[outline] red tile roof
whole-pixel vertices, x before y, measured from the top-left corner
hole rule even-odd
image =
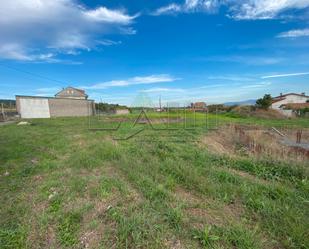
[[[309,97],[309,96],[308,96],[304,94],[291,93],[287,93],[287,94],[280,95],[276,97],[274,97],[274,99],[279,98],[285,97],[289,95],[293,95],[305,97]]]
[[[286,93],[288,94],[284,94],[273,98],[272,103],[275,103],[279,101],[284,100],[287,96],[291,95],[302,96],[300,97],[305,97],[309,98],[309,96],[308,96],[304,94],[290,93]]]

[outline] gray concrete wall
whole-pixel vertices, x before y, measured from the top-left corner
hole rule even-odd
[[[50,118],[50,112],[49,107],[48,98],[42,98],[22,97],[16,97],[16,102],[18,113],[20,114],[21,118]]]
[[[44,118],[57,117],[84,116],[93,115],[94,109],[94,101],[90,100],[68,99],[60,98],[38,97],[32,96],[16,96],[16,107],[19,114],[21,118]]]
[[[279,112],[288,117],[291,117],[295,116],[292,110],[290,110],[278,109]]]
[[[50,98],[49,101],[50,116],[53,117],[61,117],[80,116],[86,116],[93,115],[93,101],[86,100],[70,99]]]

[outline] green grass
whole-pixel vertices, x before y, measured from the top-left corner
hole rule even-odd
[[[30,126],[17,126],[13,124],[0,127],[0,248],[80,248],[86,244],[91,248],[275,248],[308,248],[309,214],[308,199],[309,195],[308,162],[301,164],[290,164],[273,160],[245,158],[231,158],[221,155],[214,155],[199,145],[199,139],[217,125],[232,123],[281,127],[296,127],[309,128],[309,119],[275,120],[265,120],[254,118],[233,118],[222,115],[209,115],[207,122],[202,114],[187,114],[187,129],[183,129],[182,124],[177,123],[163,124],[153,123],[154,130],[148,125],[138,124],[132,128],[132,121],[138,114],[132,114],[128,116],[102,117],[101,121],[91,119],[91,128],[117,127],[117,121],[123,117],[123,122],[117,131],[106,130],[90,131],[88,118],[64,118],[32,120]],[[161,117],[168,118],[167,114],[151,113],[150,118],[154,121]],[[141,129],[145,130],[128,140],[119,140]],[[255,180],[233,173],[231,169],[251,175]],[[168,114],[174,118],[179,114]]]

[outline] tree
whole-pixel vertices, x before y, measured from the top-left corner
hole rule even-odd
[[[259,108],[265,109],[265,110],[269,109],[270,105],[271,107],[272,102],[272,98],[270,94],[265,94],[263,98],[258,99],[256,102],[256,106]]]

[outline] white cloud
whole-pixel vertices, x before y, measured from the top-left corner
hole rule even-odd
[[[281,33],[276,37],[283,38],[291,38],[300,37],[309,36],[309,29],[299,29],[295,30],[291,30],[286,32]]]
[[[124,10],[112,10],[105,7],[99,7],[95,9],[89,9],[77,4],[75,0],[15,0],[13,1],[0,1],[0,58],[30,61],[42,60],[50,60],[58,53],[68,53],[72,54],[77,53],[76,50],[89,50],[97,46],[104,45],[104,38],[100,43],[96,37],[109,33],[123,33],[130,34],[134,33],[130,25],[136,16],[127,15]],[[45,56],[50,54],[53,53],[53,56]],[[111,45],[110,41],[107,45]]]
[[[245,89],[258,88],[262,88],[268,86],[269,86],[273,83],[266,81],[265,82],[261,82],[254,84],[243,85],[241,88]]]
[[[133,16],[130,16],[123,13],[122,11],[118,10],[110,10],[105,7],[100,7],[94,10],[84,11],[85,16],[96,22],[98,21],[101,22],[113,23],[126,24],[130,23],[133,19],[137,17],[137,15]]]
[[[186,1],[182,4],[178,4],[174,3],[162,7],[153,12],[153,15],[175,14],[181,12],[186,13],[203,11],[206,12],[212,12],[216,10],[220,6],[219,1],[215,0],[184,0]]]
[[[98,83],[91,86],[82,86],[79,88],[90,89],[104,89],[112,87],[120,87],[133,85],[150,84],[166,82],[172,82],[180,79],[176,78],[167,74],[160,74],[158,75],[142,76],[138,76],[131,78],[123,80],[114,80],[101,83]]]
[[[255,80],[255,79],[251,77],[247,77],[231,75],[226,75],[220,76],[221,75],[217,76],[209,76],[208,79],[211,80],[216,80],[233,81],[251,81]]]
[[[151,89],[142,90],[141,92],[149,93],[153,93],[168,92],[183,92],[184,90],[185,89],[175,88],[149,88]]]
[[[201,59],[206,61],[223,62],[229,62],[245,64],[250,65],[257,65],[255,66],[262,65],[272,65],[277,64],[285,60],[284,58],[278,57],[272,57],[254,56],[250,56],[229,55],[225,56],[215,56]]]
[[[269,19],[275,18],[279,15],[285,11],[292,9],[303,9],[309,7],[309,0],[244,0],[184,0],[186,1],[182,4],[173,3],[169,5],[161,7],[154,12],[153,15],[172,14],[182,13],[203,12],[214,12],[218,10],[221,6],[226,6],[228,14],[226,15],[231,18],[239,20]]]
[[[272,78],[287,77],[298,76],[305,75],[309,75],[309,72],[305,72],[301,73],[294,73],[284,74],[280,74],[265,76],[260,77],[263,79]]]
[[[232,5],[230,9],[232,12],[231,17],[235,19],[241,20],[260,19],[269,19],[276,18],[280,14],[285,11],[291,9],[301,9],[305,8],[309,6],[309,0],[252,0],[248,0],[244,1],[237,1],[237,4]]]
[[[171,4],[166,6],[164,6],[158,9],[154,12],[153,11],[153,15],[157,15],[168,14],[177,13],[182,11],[182,6],[174,3]]]

